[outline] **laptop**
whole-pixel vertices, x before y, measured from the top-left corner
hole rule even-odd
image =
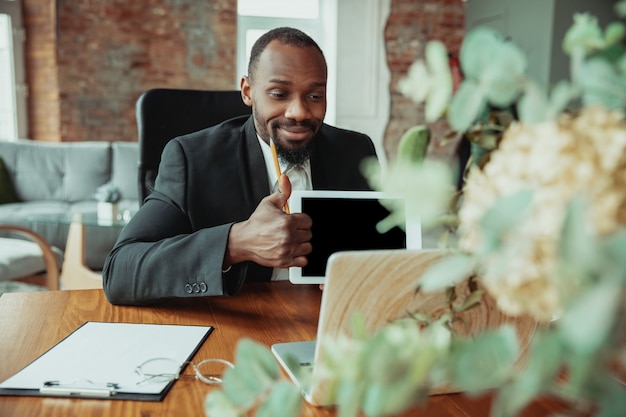
[[[375,191],[293,190],[289,200],[289,205],[292,213],[300,212],[308,214],[313,220],[311,244],[313,248],[311,253],[307,255],[308,263],[305,267],[290,267],[289,272],[289,280],[295,284],[324,284],[327,261],[333,253],[350,250],[422,249],[421,222],[403,217],[400,221],[404,227],[395,226],[383,232],[377,230],[377,225],[391,214],[389,207],[406,203],[401,197]],[[395,216],[402,214],[394,211]]]
[[[441,313],[449,301],[446,291],[427,293],[415,291],[420,276],[432,265],[451,253],[443,249],[426,249],[422,250],[380,250],[348,251],[335,253],[328,259],[327,276],[322,296],[316,340],[277,343],[271,346],[271,350],[285,372],[300,389],[306,401],[317,406],[335,405],[336,401],[329,387],[333,381],[325,380],[316,371],[316,365],[324,355],[324,347],[328,340],[335,340],[341,335],[350,335],[352,321],[355,313],[359,313],[368,332],[373,333],[391,320],[406,317],[410,313],[419,312],[429,314]],[[517,366],[524,367],[537,322],[529,317],[514,317],[503,314],[498,308],[493,298],[486,296],[477,306],[462,313],[455,327],[458,335],[469,336],[489,328],[496,328],[508,323],[516,328],[521,352]],[[457,387],[445,382],[427,387],[431,395],[459,392]],[[469,293],[467,283],[456,285],[455,292],[462,301]]]

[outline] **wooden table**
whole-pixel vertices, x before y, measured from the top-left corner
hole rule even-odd
[[[278,342],[315,339],[321,292],[315,285],[292,285],[288,281],[257,284],[248,284],[240,294],[231,298],[218,297],[177,300],[160,307],[123,307],[110,305],[102,290],[55,291],[34,293],[10,293],[0,296],[0,381],[5,380],[50,348],[86,321],[131,322],[169,324],[214,325],[215,329],[196,355],[195,360],[211,357],[217,357],[232,360],[237,341],[244,337],[252,338],[268,346]],[[204,416],[203,403],[206,395],[213,388],[197,380],[178,380],[162,402],[154,402],[27,397],[0,397],[0,417],[38,416],[43,417],[79,416],[84,417],[113,417]],[[404,416],[471,417],[485,417],[489,415],[491,397],[469,398],[462,394],[432,396],[427,406],[410,410]],[[523,417],[538,417],[547,416],[562,409],[555,400],[545,399],[535,403],[522,413]],[[302,416],[336,416],[334,409],[315,408],[306,404]]]

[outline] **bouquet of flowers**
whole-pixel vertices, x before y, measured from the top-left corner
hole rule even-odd
[[[429,396],[423,386],[442,377],[470,394],[497,387],[492,416],[516,416],[539,395],[551,395],[563,399],[575,414],[622,417],[626,409],[626,130],[626,54],[624,46],[625,25],[616,22],[602,29],[591,14],[578,14],[562,45],[571,58],[571,80],[557,84],[546,94],[526,74],[526,57],[520,49],[492,30],[481,27],[467,34],[459,56],[465,78],[454,93],[445,47],[435,40],[427,45],[424,59],[416,62],[398,88],[406,95],[425,104],[426,119],[431,122],[445,115],[453,129],[464,133],[485,158],[471,158],[460,199],[454,200],[451,171],[435,161],[408,163],[402,156],[373,184],[378,188],[404,194],[424,225],[438,225],[443,218],[457,236],[449,255],[419,278],[419,291],[442,291],[468,279],[477,280],[505,314],[531,316],[542,325],[533,337],[525,367],[515,367],[519,352],[515,331],[505,326],[463,340],[444,322],[421,317],[419,325],[406,320],[391,323],[372,336],[346,337],[328,345],[323,374],[331,375],[344,392],[336,397],[341,417],[355,416],[361,410],[371,417],[398,413]],[[281,379],[268,349],[243,340],[237,354],[235,368],[225,375],[224,389],[210,392],[206,404],[207,415],[245,416],[254,409],[258,416],[297,416],[300,409],[300,392]],[[259,377],[258,390],[243,395],[235,389],[252,368]],[[494,124],[494,108],[499,112],[510,110],[518,117]],[[626,16],[626,2],[620,1],[615,8],[620,16]],[[480,301],[481,291],[474,292],[467,308]],[[458,202],[450,213],[450,201]]]

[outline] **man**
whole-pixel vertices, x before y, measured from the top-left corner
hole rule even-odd
[[[283,209],[291,192],[291,182],[297,179],[303,189],[365,190],[370,188],[360,169],[361,161],[377,156],[370,138],[362,134],[335,128],[325,124],[327,67],[322,51],[312,39],[297,29],[277,28],[263,35],[252,48],[248,71],[240,83],[243,102],[252,108],[252,115],[232,119],[210,128],[171,140],[164,149],[155,188],[138,212],[124,229],[105,262],[103,273],[104,291],[112,304],[146,304],[172,297],[183,297],[237,294],[245,280],[261,280],[278,279],[290,266],[304,266],[311,249],[311,218],[303,213],[288,214]],[[284,174],[277,179],[270,149],[270,137],[275,143]],[[298,173],[289,174],[293,167]]]

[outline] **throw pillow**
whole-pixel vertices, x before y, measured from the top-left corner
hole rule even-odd
[[[20,201],[18,197],[8,171],[2,158],[0,156],[0,204],[11,203]]]

